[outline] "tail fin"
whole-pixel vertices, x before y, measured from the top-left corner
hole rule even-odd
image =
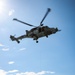
[[[10,39],[13,41],[17,41],[15,42],[20,43],[20,42],[17,37],[16,39],[14,36],[10,35]]]

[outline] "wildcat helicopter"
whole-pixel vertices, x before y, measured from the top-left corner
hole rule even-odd
[[[43,18],[42,21],[41,21],[39,26],[35,26],[31,24],[27,23],[17,19],[17,18],[12,19],[15,21],[17,21],[26,25],[34,27],[35,28],[33,28],[30,30],[26,30],[26,34],[22,35],[18,37],[16,37],[12,35],[10,35],[10,39],[13,41],[17,41],[15,42],[20,43],[20,39],[21,40],[25,38],[33,38],[31,39],[36,40],[36,43],[38,43],[38,39],[42,37],[45,37],[46,35],[47,39],[49,35],[54,34],[59,31],[62,31],[60,30],[56,27],[57,28],[51,28],[47,26],[45,26],[44,27],[43,22],[51,10],[52,9],[48,8],[46,13]]]

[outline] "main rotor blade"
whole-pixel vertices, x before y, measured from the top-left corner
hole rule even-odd
[[[15,18],[12,20],[14,20],[27,25],[30,26],[35,27],[37,26],[32,25],[22,21],[19,20]]]
[[[40,21],[40,26],[44,20],[51,10],[52,9],[48,8],[46,13],[41,22]]]

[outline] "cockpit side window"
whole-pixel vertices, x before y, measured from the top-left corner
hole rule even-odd
[[[37,29],[37,27],[30,30],[32,32]]]
[[[41,28],[39,28],[39,34],[41,32]]]
[[[45,27],[42,27],[42,31],[44,31]]]

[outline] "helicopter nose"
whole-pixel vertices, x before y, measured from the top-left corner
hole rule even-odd
[[[58,28],[56,26],[56,31],[58,31]]]
[[[59,30],[56,26],[56,31],[62,31],[60,30]]]

